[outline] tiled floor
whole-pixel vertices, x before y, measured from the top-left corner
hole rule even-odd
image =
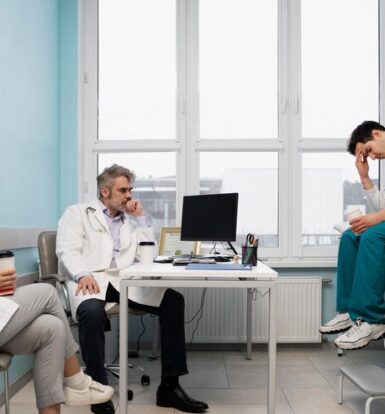
[[[345,403],[341,406],[337,402],[337,395],[339,368],[344,365],[362,363],[373,363],[385,366],[385,352],[382,341],[380,341],[362,350],[350,351],[339,357],[334,346],[326,342],[314,345],[287,345],[278,347],[277,362],[277,414],[316,414],[363,413],[366,396],[346,379],[344,390]],[[207,401],[210,406],[209,414],[255,414],[266,413],[266,389],[267,351],[262,348],[253,352],[252,361],[246,361],[243,352],[196,352],[188,352],[190,375],[181,378],[181,383],[193,397]],[[130,381],[134,394],[134,400],[129,403],[129,414],[175,414],[178,410],[156,407],[155,402],[155,391],[160,378],[160,362],[140,359],[140,364],[146,368],[151,378],[151,386],[141,386],[140,375],[130,370]],[[29,382],[11,401],[11,414],[28,414],[37,412],[34,403],[33,385]],[[72,408],[63,406],[62,414],[85,414],[90,412],[88,407],[78,407]],[[385,413],[385,399],[372,403],[372,414]],[[117,392],[114,397],[115,406],[118,405]],[[4,408],[1,408],[0,414],[4,414]]]

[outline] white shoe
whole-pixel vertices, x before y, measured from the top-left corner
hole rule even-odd
[[[380,339],[385,336],[385,324],[371,324],[357,320],[355,324],[345,333],[339,336],[334,342],[337,347],[341,349],[356,349],[361,348],[369,344],[370,341]]]
[[[319,332],[325,334],[332,334],[342,332],[347,330],[352,327],[354,323],[351,319],[349,313],[339,313],[331,320],[319,328]]]
[[[85,405],[98,404],[103,403],[109,400],[112,396],[114,392],[113,388],[110,386],[101,384],[98,382],[92,380],[92,378],[87,375],[86,376],[89,385],[85,388],[80,390],[64,386],[65,400],[65,404],[69,406],[78,406]]]

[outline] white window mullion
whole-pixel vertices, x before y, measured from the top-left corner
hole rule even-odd
[[[288,149],[289,166],[288,175],[289,184],[288,189],[289,201],[288,205],[289,213],[288,227],[289,235],[289,257],[296,258],[302,256],[302,240],[301,236],[302,222],[302,181],[301,154],[299,150],[299,142],[301,139],[301,106],[300,102],[301,94],[301,29],[300,25],[301,19],[301,5],[300,0],[294,0],[289,3],[289,28],[288,33],[289,43],[288,47],[290,56],[289,69],[290,78],[289,85],[289,110],[290,116],[288,132],[289,136]]]
[[[187,2],[187,37],[186,48],[187,52],[186,61],[187,97],[186,102],[187,120],[187,124],[185,168],[187,176],[186,185],[184,194],[199,194],[199,158],[196,145],[199,138],[199,44],[199,0],[191,0]]]
[[[187,69],[187,52],[186,48],[187,40],[187,0],[176,1],[176,15],[177,33],[176,37],[177,47],[177,109],[177,134],[176,138],[179,145],[179,149],[176,153],[177,161],[176,165],[177,169],[176,176],[176,222],[180,224],[181,218],[181,211],[183,195],[186,191],[188,174],[185,167],[187,158]]]
[[[278,153],[278,189],[279,193],[278,202],[278,217],[279,251],[278,255],[281,257],[288,257],[289,253],[289,237],[290,231],[289,227],[290,219],[290,214],[287,201],[290,200],[289,168],[290,168],[288,152],[286,149],[289,147],[289,98],[290,76],[288,69],[289,65],[289,32],[290,28],[288,18],[289,10],[288,2],[284,0],[278,1],[278,93],[278,109],[279,113],[278,120],[278,142],[281,147]]]

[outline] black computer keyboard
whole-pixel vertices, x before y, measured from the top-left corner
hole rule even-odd
[[[214,259],[216,262],[228,262],[232,259],[230,257],[220,256],[215,256]]]

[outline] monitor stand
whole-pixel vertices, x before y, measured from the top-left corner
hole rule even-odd
[[[234,253],[235,255],[239,255],[238,254],[234,247],[231,243],[232,242],[228,241],[227,242],[231,249]]]

